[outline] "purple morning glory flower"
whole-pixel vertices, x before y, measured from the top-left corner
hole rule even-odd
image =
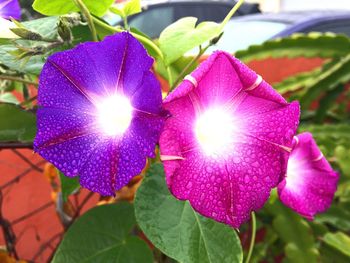
[[[171,117],[167,119],[160,139],[160,150],[166,173],[166,179],[169,189],[178,199],[189,200],[193,208],[201,214],[232,226],[237,227],[249,219],[251,211],[259,210],[269,197],[271,189],[277,186],[279,180],[285,173],[287,161],[292,144],[292,140],[298,125],[300,111],[298,102],[287,103],[275,90],[253,71],[229,54],[222,52],[216,52],[203,63],[191,75],[187,76],[180,86],[171,93],[164,101],[164,108],[170,112]]]
[[[6,19],[15,18],[13,19],[19,20],[21,17],[21,9],[18,0],[0,0],[0,17],[2,17]]]
[[[164,123],[164,118],[160,85],[150,69],[154,61],[147,53],[143,46],[129,33],[125,32],[105,38],[102,42],[90,42],[82,44],[71,50],[56,53],[48,58],[41,73],[39,82],[37,122],[38,131],[34,143],[35,151],[52,163],[66,175],[71,177],[79,175],[81,185],[103,195],[113,195],[115,191],[127,184],[132,177],[140,173],[146,162],[146,157],[155,157],[154,150]]]
[[[302,133],[295,137],[293,143],[293,148],[288,161],[286,176],[278,186],[279,199],[287,206],[291,208],[301,215],[309,219],[312,219],[316,213],[323,212],[328,209],[332,201],[337,188],[337,183],[339,179],[339,174],[334,171],[323,155],[310,133]]]

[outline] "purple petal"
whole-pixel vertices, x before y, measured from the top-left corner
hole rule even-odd
[[[128,183],[131,178],[142,171],[147,157],[154,157],[154,148],[159,138],[165,117],[161,104],[162,103],[160,86],[154,75],[150,71],[153,59],[148,56],[146,51],[140,43],[128,33],[122,33],[106,38],[103,42],[82,44],[71,50],[57,53],[48,58],[40,76],[37,119],[38,129],[34,144],[35,150],[45,158],[54,164],[67,176],[80,176],[81,185],[103,195],[113,195],[115,190],[119,189]],[[99,120],[99,108],[105,99],[117,94],[126,97],[131,103],[132,111],[130,124],[122,134],[114,135],[109,134],[102,129]]]
[[[127,32],[122,33],[107,37],[103,41],[96,43],[90,42],[79,45],[74,49],[63,52],[59,52],[51,56],[48,60],[58,71],[68,79],[84,94],[93,101],[97,96],[109,96],[117,91],[126,95],[130,96],[135,93],[142,83],[144,73],[148,71],[152,65],[153,59],[149,57],[146,51],[134,37]]]
[[[265,82],[260,79],[255,73],[236,59],[223,52],[218,52],[214,54],[195,71],[172,93],[165,100],[164,108],[170,112],[171,116],[166,122],[160,140],[161,157],[165,168],[167,183],[171,191],[177,198],[190,201],[191,205],[200,213],[221,222],[237,227],[249,219],[250,213],[261,208],[268,198],[272,188],[276,187],[280,178],[285,172],[287,160],[293,137],[297,128],[299,116],[299,106],[296,102],[289,104]],[[230,143],[224,153],[220,153],[218,157],[208,156],[202,149],[196,137],[194,129],[197,118],[205,111],[216,106],[220,106],[233,118],[235,130],[230,139]]]
[[[324,157],[310,133],[303,133],[294,138],[294,146],[289,158],[286,176],[278,186],[278,191],[280,199],[285,205],[291,208],[303,216],[309,219],[313,219],[314,215],[317,213],[326,211],[330,206],[337,188],[337,183],[339,179],[339,175],[333,170],[328,162]]]
[[[18,0],[0,0],[0,17],[2,17],[6,19],[15,18],[13,19],[20,20],[21,18],[21,9]]]

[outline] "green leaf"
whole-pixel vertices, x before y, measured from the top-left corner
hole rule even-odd
[[[127,17],[131,15],[136,14],[141,12],[141,1],[139,0],[131,0],[123,2],[122,2],[110,7],[110,11],[122,17],[123,18]]]
[[[335,205],[332,205],[327,211],[326,213],[322,213],[316,216],[315,219],[316,222],[325,223],[327,223],[337,228],[338,229],[345,231],[350,231],[350,212],[343,208]]]
[[[194,17],[187,17],[180,19],[163,30],[159,38],[159,46],[162,51],[164,55],[164,61],[166,65],[168,65],[175,61],[188,51],[219,35],[221,32],[221,25],[214,22],[210,22],[206,21],[196,25],[198,19]]]
[[[135,219],[132,205],[125,203],[98,206],[90,210],[79,218],[67,231],[53,258],[52,263],[71,263],[82,262],[87,263],[110,262],[127,263],[134,262],[153,263],[153,258],[152,253],[145,242],[138,238],[130,234],[135,224]]]
[[[341,232],[338,232],[334,233],[328,233],[323,237],[323,241],[330,246],[339,251],[350,258],[350,237],[347,235]]]
[[[17,103],[19,103],[17,98],[10,92],[5,92],[7,93],[1,93],[0,96],[0,104],[1,102],[5,103],[19,104]]]
[[[341,84],[338,85],[338,86],[333,89],[327,91],[319,102],[319,106],[316,112],[315,118],[315,122],[318,123],[323,123],[327,115],[328,110],[329,111],[333,109],[331,108],[336,105],[335,101],[343,92],[345,88],[345,85]]]
[[[225,26],[230,19],[240,7],[243,4],[244,0],[239,0],[235,5],[230,11],[221,23],[217,23],[208,21],[204,21],[196,26],[197,21],[198,19],[194,17],[187,17],[180,19],[163,30],[159,38],[159,46],[164,56],[164,62],[166,66],[171,64],[182,56],[188,51],[204,43],[217,37],[222,33]]]
[[[350,54],[349,54],[333,65],[327,70],[323,71],[320,75],[316,77],[312,83],[308,85],[306,93],[302,97],[300,101],[302,109],[308,109],[311,103],[326,91],[330,91],[336,89],[338,86],[346,84],[350,79]]]
[[[317,140],[330,139],[337,141],[340,140],[346,140],[346,141],[350,140],[350,124],[344,123],[340,124],[313,124],[308,125],[304,124],[299,126],[299,132],[310,131]]]
[[[274,215],[273,226],[274,230],[278,233],[279,237],[285,242],[285,252],[288,262],[303,263],[303,262],[307,263],[318,262],[319,253],[316,248],[314,238],[311,232],[312,231],[310,227],[305,220],[295,213],[286,207],[285,207],[279,202],[275,202],[272,204],[267,204],[266,207],[270,213]]]
[[[315,77],[319,75],[321,71],[321,68],[317,68],[309,72],[303,72],[292,76],[287,78],[280,82],[276,83],[272,85],[276,90],[283,94],[290,92],[294,92],[308,85],[308,83],[312,82],[313,81]]]
[[[29,112],[25,111],[19,107],[15,105],[11,104],[0,104],[0,141],[7,142],[32,142],[34,138],[36,131],[36,120],[35,115]]]
[[[19,49],[13,44],[0,45],[0,63],[12,69],[20,72],[33,74],[38,75],[40,72],[47,57],[43,55],[34,56],[30,58],[26,63],[22,60],[18,60],[18,59],[10,53]],[[27,22],[22,23],[26,28],[41,35],[46,38],[51,39],[55,39],[57,36],[57,29],[58,17],[48,17],[46,18],[38,19]],[[34,41],[22,40],[17,40],[16,43],[26,47],[30,48],[34,47]],[[42,42],[39,44],[43,44]]]
[[[163,167],[161,164],[154,164],[149,170],[140,187],[137,192],[135,200],[135,210],[137,222],[142,230],[150,241],[165,254],[181,262],[192,263],[196,262],[200,263],[229,262],[242,262],[242,250],[239,239],[234,229],[204,217],[195,212],[188,202],[180,201],[171,195],[166,185]]]
[[[67,13],[76,12],[80,9],[75,5],[74,0],[35,0],[33,4],[33,9],[40,13],[44,15],[51,16],[69,14]],[[91,13],[97,16],[103,16],[111,5],[113,4],[114,0],[82,0],[87,7]]]
[[[329,58],[346,56],[350,51],[350,38],[343,35],[336,35],[332,33],[317,33],[313,32],[306,35],[304,34],[295,34],[289,37],[267,41],[260,45],[251,45],[248,49],[236,52],[235,56],[246,63],[253,60],[260,60],[272,57],[276,58],[283,57],[314,57]]]
[[[66,176],[61,172],[59,170],[59,174],[61,185],[61,189],[63,201],[67,201],[69,195],[70,195],[78,189],[80,188],[79,179],[79,177],[75,177],[71,178]]]

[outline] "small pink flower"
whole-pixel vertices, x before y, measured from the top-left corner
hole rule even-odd
[[[281,201],[287,206],[291,208],[301,215],[309,219],[312,219],[316,213],[323,212],[330,206],[336,190],[339,176],[332,168],[319,149],[311,134],[309,133],[302,133],[295,137],[293,143],[293,149],[288,161],[287,172],[285,177],[278,186],[278,191]]]
[[[253,71],[229,54],[222,52],[216,52],[203,63],[190,76],[186,77],[182,84],[165,99],[164,108],[170,112],[171,116],[166,122],[160,140],[161,159],[164,163],[167,184],[171,191],[178,199],[189,200],[194,209],[203,215],[236,227],[248,220],[251,212],[260,209],[269,197],[271,189],[276,187],[286,170],[287,160],[292,144],[292,140],[297,128],[300,110],[298,102],[287,103],[275,90]]]

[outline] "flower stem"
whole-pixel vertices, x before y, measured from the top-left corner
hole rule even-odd
[[[32,81],[17,77],[14,76],[0,75],[0,79],[4,80],[15,81],[20,82],[26,84],[33,85],[37,86],[39,84],[36,82]]]
[[[210,46],[211,45],[209,45],[202,49],[201,47],[199,53],[188,63],[178,76],[174,82],[170,90],[173,90],[178,84],[185,76],[185,75],[189,68],[193,66],[196,61],[198,61],[198,60]]]
[[[96,29],[94,23],[93,18],[90,13],[90,12],[86,6],[83,2],[82,0],[74,0],[75,3],[80,10],[81,12],[84,16],[87,21],[88,24],[93,38],[93,41],[98,41],[98,39]]]
[[[245,262],[245,263],[249,263],[251,258],[255,242],[256,232],[256,217],[254,212],[252,212],[251,215],[251,230],[252,228],[251,239],[249,249]]]
[[[222,31],[224,27],[227,23],[240,7],[244,2],[244,0],[239,0],[235,5],[230,11],[224,19],[221,24],[221,30],[219,31]]]
[[[34,96],[32,97],[27,100],[26,100],[19,104],[20,106],[24,106],[36,100],[37,98],[37,96]]]
[[[150,47],[156,52],[160,59],[164,60],[164,57],[162,52],[156,44],[151,40],[146,37],[145,37],[134,32],[128,32],[131,34],[142,43]],[[116,27],[111,26],[98,19],[94,17],[92,17],[93,20],[95,24],[102,27],[106,30],[112,33],[125,31],[124,29]]]
[[[124,28],[129,31],[129,27],[128,23],[127,16],[124,16],[123,19],[124,24]]]

